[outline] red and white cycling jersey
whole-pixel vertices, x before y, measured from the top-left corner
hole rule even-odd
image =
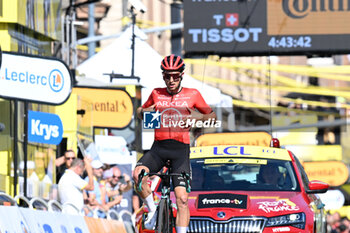
[[[161,129],[155,129],[155,140],[158,141],[169,139],[176,140],[186,144],[190,144],[190,137],[189,132],[190,128],[184,128],[178,127],[177,122],[184,120],[190,113],[189,108],[193,109],[197,109],[200,113],[205,114],[212,112],[212,110],[208,104],[204,100],[202,96],[198,90],[191,88],[185,88],[183,87],[179,93],[175,94],[169,94],[166,88],[155,88],[152,92],[147,101],[143,104],[142,108],[146,108],[156,104],[155,110],[162,114],[161,117]]]

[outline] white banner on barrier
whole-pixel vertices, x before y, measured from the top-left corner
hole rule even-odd
[[[86,223],[83,216],[72,215],[64,214],[57,212],[50,212],[25,208],[14,206],[0,206],[0,232],[3,233],[90,233]]]
[[[49,212],[37,210],[33,210],[24,208],[20,208],[20,210],[23,215],[29,226],[39,228],[33,232],[54,233],[90,233],[83,217],[81,216],[75,216],[66,214],[62,214],[58,212]]]
[[[5,233],[23,233],[40,232],[38,233],[42,232],[40,231],[29,230],[28,224],[27,223],[23,217],[18,207],[16,206],[0,206],[0,232]]]

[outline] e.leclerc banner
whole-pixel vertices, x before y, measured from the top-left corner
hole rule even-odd
[[[0,97],[10,99],[27,100],[27,101],[57,105],[64,103],[68,98],[71,92],[72,86],[72,78],[69,69],[65,63],[59,59],[53,58],[42,57],[30,55],[17,54],[8,52],[2,52],[0,75]]]

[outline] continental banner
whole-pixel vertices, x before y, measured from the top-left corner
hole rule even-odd
[[[339,161],[325,161],[321,162],[304,162],[303,165],[304,169],[308,176],[309,180],[319,180],[327,183],[331,186],[340,186],[346,183],[349,177],[349,172],[348,168],[343,162]]]
[[[90,100],[92,103],[93,108],[92,113],[92,124],[94,127],[117,128],[123,128],[127,126],[130,122],[132,118],[133,114],[133,104],[131,98],[128,93],[123,90],[117,89],[109,89],[87,88],[74,88],[72,92],[83,98]]]
[[[288,145],[284,147],[294,153],[297,157],[303,161],[307,162],[316,161],[341,161],[342,159],[342,147],[339,145]]]
[[[267,20],[268,24],[267,26],[269,35],[302,35],[309,34],[307,35],[334,34],[350,34],[350,28],[347,23],[346,19],[350,17],[350,1],[337,1],[329,0],[331,1],[317,0],[305,0],[301,1],[287,0],[277,1],[269,0],[267,3]],[[315,23],[316,23],[323,26],[321,27],[315,27]]]

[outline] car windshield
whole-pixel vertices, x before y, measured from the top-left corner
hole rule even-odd
[[[192,191],[213,190],[213,191],[220,190],[267,191],[300,191],[300,189],[296,175],[291,161],[255,158],[217,158],[215,159],[191,159],[192,175]]]

